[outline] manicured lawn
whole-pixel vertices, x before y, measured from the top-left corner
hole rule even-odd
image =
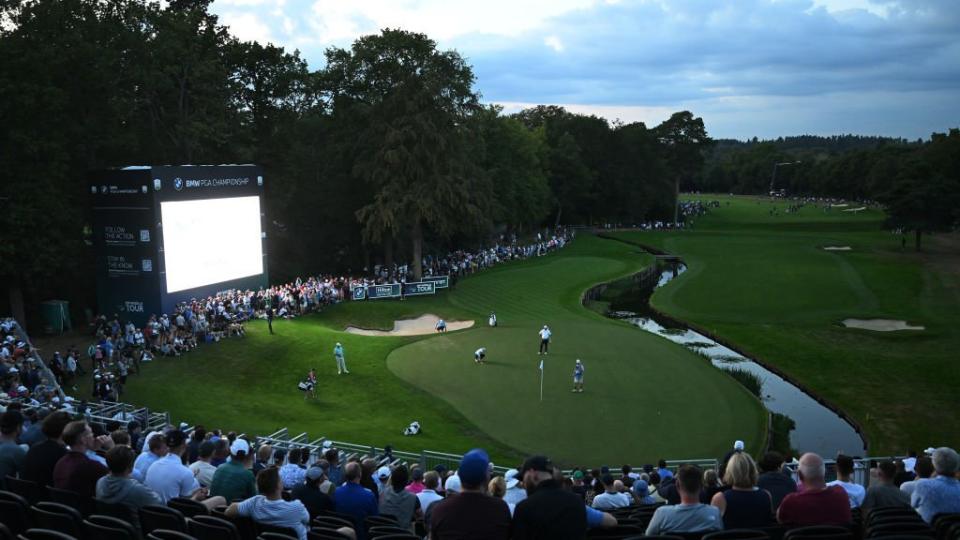
[[[767,414],[758,401],[732,380],[689,351],[617,321],[608,320],[580,305],[580,296],[590,285],[636,272],[652,260],[624,244],[585,235],[556,255],[501,266],[460,281],[455,289],[433,297],[342,304],[318,315],[273,324],[277,335],[269,336],[263,323],[252,323],[246,338],[228,340],[175,360],[158,360],[130,379],[127,400],[172,412],[175,418],[259,434],[283,427],[352,442],[393,446],[403,450],[427,449],[460,453],[478,445],[489,449],[496,463],[513,463],[526,454],[545,451],[561,464],[646,463],[660,458],[702,458],[722,455],[734,439],[744,439],[751,450],[759,450],[764,438]],[[476,319],[475,328],[439,336],[405,338],[363,337],[341,332],[346,325],[390,329],[395,319],[412,317],[431,312],[450,320]],[[537,331],[545,322],[556,332],[551,354],[547,356],[543,403],[539,401]],[[311,366],[319,369],[318,399],[307,403],[294,387]],[[570,393],[574,359],[581,357],[587,366],[585,393]],[[331,351],[336,340],[345,344],[350,375],[337,376]],[[408,440],[399,434],[412,419],[422,422],[424,434]],[[488,365],[476,366],[471,353],[481,345],[488,348]],[[495,329],[486,328],[486,317],[494,308],[502,324]]]
[[[793,375],[856,418],[865,429],[872,455],[950,444],[955,447],[960,443],[958,376],[960,281],[956,236],[927,239],[925,251],[901,250],[900,238],[879,229],[883,216],[875,210],[854,214],[807,207],[797,214],[769,215],[770,203],[753,198],[701,196],[705,200],[721,200],[722,206],[696,222],[694,230],[674,233],[618,232],[620,238],[658,247],[684,258],[690,270],[654,295],[651,303],[660,310],[712,332],[749,353]],[[847,317],[900,319],[927,327],[925,331],[884,333],[843,328],[838,322]],[[851,246],[850,252],[828,252],[820,248],[828,245]]]

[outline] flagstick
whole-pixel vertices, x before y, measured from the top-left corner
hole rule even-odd
[[[544,365],[543,360],[541,360],[540,367],[541,376],[540,379],[540,400],[542,403],[543,395],[543,389],[544,369]]]

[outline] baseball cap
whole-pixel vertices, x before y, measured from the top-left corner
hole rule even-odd
[[[647,482],[643,480],[636,480],[633,485],[633,491],[638,494],[645,496],[649,495],[649,487]]]
[[[744,449],[744,442],[741,440],[736,440],[733,447],[735,451],[743,451]]]
[[[548,457],[540,455],[541,456],[533,456],[525,460],[518,474],[522,477],[527,471],[553,472],[553,467],[552,463]]]
[[[306,476],[309,480],[314,481],[319,479],[326,473],[321,467],[317,466],[311,466],[306,472]]]
[[[505,473],[504,477],[506,484],[507,489],[510,489],[514,487],[519,483],[519,479],[517,477],[520,472],[516,469],[510,469]]]
[[[188,436],[182,431],[178,430],[172,430],[167,433],[165,437],[165,441],[166,445],[170,448],[174,448],[179,446],[185,442]]]
[[[462,459],[457,473],[463,483],[471,486],[475,486],[481,484],[486,480],[488,472],[488,468],[490,460],[486,452],[481,449],[473,449],[466,453]]]
[[[378,478],[382,480],[390,477],[391,473],[390,469],[386,466],[383,466],[378,469],[377,474]]]
[[[462,491],[461,480],[459,476],[455,474],[447,478],[444,487],[447,492],[458,493]]]
[[[581,480],[584,478],[584,474],[582,470],[577,470],[573,472],[572,478],[576,480]]]
[[[231,454],[235,456],[239,456],[242,452],[244,456],[249,455],[250,451],[250,446],[248,442],[243,439],[238,438],[231,444],[230,448]]]

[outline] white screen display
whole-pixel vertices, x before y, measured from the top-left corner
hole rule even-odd
[[[167,292],[175,292],[260,274],[263,270],[260,207],[259,196],[231,198],[161,202],[161,215],[164,244],[164,254]]]

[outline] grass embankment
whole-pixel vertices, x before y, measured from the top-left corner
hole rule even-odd
[[[807,206],[796,214],[783,214],[784,202],[776,202],[780,215],[769,215],[771,203],[761,199],[705,195],[699,199],[722,201],[722,206],[696,222],[694,230],[675,233],[619,232],[622,239],[655,246],[683,258],[690,270],[654,295],[651,302],[657,309],[705,329],[750,354],[786,372],[854,417],[863,427],[874,455],[945,444],[960,446],[960,425],[957,366],[960,316],[960,257],[954,236],[927,238],[925,251],[902,250],[899,237],[880,230],[882,213],[870,210],[856,214]],[[927,327],[925,331],[876,332],[845,328],[838,323],[847,317],[900,319]],[[824,251],[823,246],[851,246],[851,251]]]
[[[722,455],[734,439],[744,439],[751,450],[759,450],[765,436],[766,412],[753,396],[697,355],[667,341],[583,308],[579,297],[590,286],[638,271],[652,260],[624,244],[584,235],[558,254],[498,267],[460,281],[456,289],[431,297],[340,304],[319,315],[274,323],[276,335],[270,336],[261,322],[250,323],[247,337],[205,347],[177,360],[158,360],[130,379],[127,400],[174,413],[175,418],[261,434],[283,426],[317,436],[414,450],[427,449],[460,453],[478,445],[488,448],[496,462],[511,464],[527,453],[546,452],[561,464],[634,463],[651,462],[659,457],[694,458]],[[395,319],[413,317],[430,312],[450,320],[475,319],[477,327],[444,335],[402,338],[357,336],[342,332],[347,325],[390,330]],[[543,403],[539,402],[537,331],[545,323],[554,330],[554,340],[546,360]],[[318,400],[305,402],[295,386],[310,367],[319,368]],[[345,344],[350,375],[337,376],[331,352],[336,340]],[[570,392],[574,359],[582,358],[587,368],[584,394]],[[423,435],[406,440],[399,432],[413,419],[424,425]],[[476,366],[471,353],[481,345],[488,348],[488,365]],[[496,310],[502,326],[492,330],[485,325],[490,309]]]

